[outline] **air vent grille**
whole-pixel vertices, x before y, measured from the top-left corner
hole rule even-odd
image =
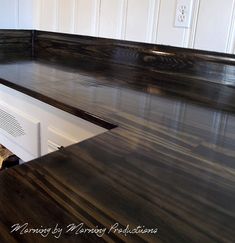
[[[14,137],[18,137],[26,135],[24,130],[20,124],[14,116],[5,111],[1,109],[0,110],[0,128],[9,134]]]

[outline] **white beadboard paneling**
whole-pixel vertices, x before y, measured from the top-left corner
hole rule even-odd
[[[58,2],[58,31],[70,33],[74,31],[74,16],[75,10],[74,12],[75,4],[75,0],[57,0]]]
[[[94,10],[93,25],[93,35],[95,36],[99,36],[100,20],[100,14],[101,0],[93,0],[94,2]]]
[[[200,5],[195,39],[194,48],[198,49],[209,50],[213,51],[226,52],[227,43],[229,35],[230,26],[232,15],[233,0],[201,0]]]
[[[12,29],[16,28],[25,29],[29,29],[33,28],[41,30],[62,32],[119,39],[152,43],[216,51],[222,52],[235,53],[235,0],[193,0],[193,8],[191,25],[189,29],[179,28],[174,26],[174,22],[176,7],[176,0],[0,0],[0,28],[5,29]]]
[[[21,29],[32,29],[33,27],[33,1],[31,0],[19,0],[19,26],[17,26]]]
[[[56,0],[41,0],[41,4],[40,23],[40,29],[50,31],[56,31],[57,29],[58,11],[58,1]]]
[[[125,39],[126,25],[127,16],[127,12],[128,0],[122,0],[121,13],[122,13],[121,18],[121,25],[119,26],[121,39]]]
[[[151,0],[149,6],[148,21],[147,38],[147,42],[152,43],[156,43],[157,39],[157,31],[159,16],[160,4],[161,0]]]
[[[151,1],[149,0],[128,0],[127,13],[126,21],[125,38],[127,40],[146,42],[148,38],[147,35],[148,34],[149,8]]]
[[[231,22],[229,34],[227,46],[227,52],[230,53],[234,53],[235,51],[235,0],[233,2],[233,10]]]
[[[123,1],[121,0],[101,0],[100,13],[99,33],[100,38],[101,37],[114,38],[121,38],[121,29],[120,27],[122,23],[122,7]]]
[[[191,23],[191,27],[187,32],[186,34],[188,39],[187,39],[185,47],[192,48],[193,48],[195,40],[195,36],[197,25],[198,18],[199,12],[200,0],[194,0],[193,3],[192,16]]]
[[[3,29],[8,29],[17,28],[18,26],[18,0],[0,0],[0,28]]]
[[[41,1],[43,0],[34,0],[36,1],[31,1],[33,2],[32,6],[32,10],[31,10],[33,17],[33,28],[36,29],[40,30],[41,16],[41,7],[42,5]]]
[[[159,20],[158,25],[157,39],[157,43],[160,44],[176,46],[182,46],[184,45],[184,41],[185,29],[183,28],[178,28],[174,26],[175,15],[176,1],[177,0],[162,0],[160,4]]]
[[[36,10],[33,15],[39,16],[38,24],[33,24],[36,28],[54,31],[58,25],[59,32],[77,33],[78,34],[139,41],[178,46],[227,52],[233,53],[235,48],[234,34],[235,30],[234,17],[232,18],[232,4],[235,0],[193,0],[192,22],[189,29],[179,28],[174,27],[176,0],[52,0],[48,1],[44,0],[34,0],[37,4]],[[23,2],[28,0],[18,0]],[[40,15],[37,13],[41,11]]]
[[[94,27],[96,15],[96,11],[95,6],[96,8],[95,0],[76,0],[75,19],[75,33],[77,33],[83,35],[94,35]]]

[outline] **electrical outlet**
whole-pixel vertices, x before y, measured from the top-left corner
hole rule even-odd
[[[175,21],[175,27],[188,28],[190,27],[191,20],[192,6],[192,0],[177,0],[176,8]]]

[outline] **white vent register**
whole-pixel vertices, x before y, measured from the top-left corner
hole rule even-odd
[[[0,143],[6,147],[24,161],[26,162],[56,150],[62,146],[65,147],[92,137],[108,130],[65,112],[40,101],[17,91],[0,84]]]
[[[40,143],[39,134],[40,122],[19,110],[5,103],[6,102],[0,101],[0,137],[5,137],[5,140],[9,141],[1,144],[5,145],[9,150],[13,151],[16,146],[28,153],[22,153],[16,152],[20,155],[22,160],[27,160],[31,157],[36,157],[40,156]]]
[[[0,107],[0,128],[12,136],[16,138],[17,137],[24,136],[25,134],[25,132],[20,123],[17,119],[16,117],[15,117],[7,111],[6,110],[2,110],[5,108],[3,106],[2,109]]]

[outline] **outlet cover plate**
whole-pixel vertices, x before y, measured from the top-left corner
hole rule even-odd
[[[185,28],[189,28],[191,23],[192,7],[193,3],[192,0],[177,0],[175,16],[175,22],[174,26],[176,27]]]

